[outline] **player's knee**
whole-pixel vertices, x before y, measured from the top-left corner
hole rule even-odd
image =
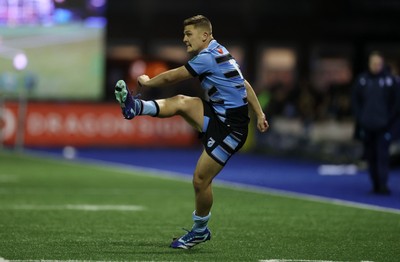
[[[192,97],[179,94],[174,97],[174,99],[176,103],[178,111],[178,113],[184,114],[185,113],[193,106],[193,100],[195,99],[197,99]]]
[[[186,101],[186,96],[180,94],[178,95],[177,95],[172,98],[174,102],[174,104],[176,108],[178,113],[183,112],[184,110],[185,105]]]
[[[176,102],[182,104],[184,104],[186,101],[188,97],[184,95],[180,94],[177,95],[173,97]]]
[[[207,188],[209,182],[201,176],[195,174],[195,175],[192,182],[195,192],[199,192]]]
[[[201,182],[202,181],[199,181],[195,179],[193,179],[193,187],[195,192],[198,193],[196,192],[201,192],[204,187],[203,186]]]

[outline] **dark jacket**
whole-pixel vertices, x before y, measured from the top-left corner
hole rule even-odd
[[[399,95],[400,94],[399,85],[396,78],[389,73],[383,72],[376,75],[367,72],[360,75],[354,84],[353,88],[352,103],[357,125],[366,131],[377,132],[383,131],[384,132],[390,131],[396,119],[399,109],[400,102]]]

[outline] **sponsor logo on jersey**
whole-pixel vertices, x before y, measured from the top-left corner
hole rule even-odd
[[[211,136],[208,140],[207,145],[208,147],[212,147],[214,145],[215,141]]]

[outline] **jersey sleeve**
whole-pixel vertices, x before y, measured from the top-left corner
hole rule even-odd
[[[210,54],[208,53],[201,53],[196,56],[189,61],[185,64],[186,69],[191,73],[191,75],[195,77],[200,75],[205,74],[210,72],[212,67],[212,59]]]

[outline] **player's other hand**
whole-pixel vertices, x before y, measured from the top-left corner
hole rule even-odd
[[[146,86],[146,82],[150,80],[149,76],[147,75],[142,75],[137,78],[137,79],[139,86],[144,87],[142,86]]]
[[[263,114],[257,117],[257,127],[260,132],[266,132],[269,127],[269,125],[266,119],[265,114]]]

